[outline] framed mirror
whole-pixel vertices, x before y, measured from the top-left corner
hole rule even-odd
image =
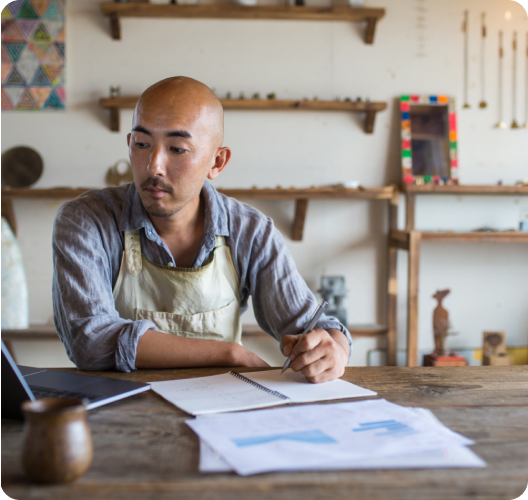
[[[440,185],[449,185],[458,184],[457,138],[455,104],[453,99],[442,95],[434,96],[405,95],[400,97],[401,121],[402,168],[402,179],[405,184],[419,184],[432,183]]]

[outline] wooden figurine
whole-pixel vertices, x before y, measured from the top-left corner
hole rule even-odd
[[[483,357],[482,364],[492,366],[508,366],[513,364],[513,359],[511,355],[506,352],[505,332],[501,331],[485,331],[483,334]]]
[[[443,299],[450,293],[449,289],[437,291],[433,297],[439,302],[433,313],[433,328],[435,344],[435,349],[433,353],[424,356],[423,361],[424,366],[467,366],[468,362],[464,357],[454,352],[449,352],[446,348],[446,340],[450,326],[449,319],[449,314],[442,304]]]
[[[449,314],[447,310],[443,308],[442,300],[450,293],[450,289],[438,291],[432,296],[439,302],[433,313],[433,328],[435,344],[435,348],[434,353],[440,356],[446,355],[445,343],[448,332],[450,326],[449,321]]]

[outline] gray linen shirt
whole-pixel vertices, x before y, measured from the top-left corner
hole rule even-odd
[[[52,244],[54,264],[53,287],[53,305],[55,326],[70,359],[79,369],[88,370],[116,369],[122,371],[134,371],[138,339],[149,329],[157,329],[149,319],[136,321],[120,318],[114,304],[113,291],[120,269],[124,247],[124,231],[139,230],[142,252],[154,264],[177,266],[172,254],[157,233],[133,183],[121,187],[90,191],[62,206],[55,219]],[[264,331],[278,340],[287,335],[300,333],[317,307],[316,299],[300,275],[279,231],[274,226],[273,221],[254,208],[217,192],[210,184],[205,183],[201,193],[205,208],[205,222],[201,248],[193,263],[194,268],[205,264],[215,248],[215,235],[225,236],[239,279],[239,290],[242,312],[247,309],[248,297],[252,297],[255,316],[259,325]],[[334,318],[323,315],[315,327],[326,329],[339,329],[345,334],[351,347],[352,341],[348,330]]]

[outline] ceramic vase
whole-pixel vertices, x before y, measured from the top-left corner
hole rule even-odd
[[[1,218],[1,329],[24,329],[29,327],[29,320],[28,290],[25,271],[23,263],[22,254],[16,238],[9,224],[5,218]]]

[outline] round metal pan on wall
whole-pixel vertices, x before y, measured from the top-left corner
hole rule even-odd
[[[3,153],[1,159],[2,164],[1,173],[1,183],[2,187],[10,187],[14,188],[23,187],[28,187],[35,183],[41,177],[43,170],[43,161],[38,152],[28,147],[15,147]]]

